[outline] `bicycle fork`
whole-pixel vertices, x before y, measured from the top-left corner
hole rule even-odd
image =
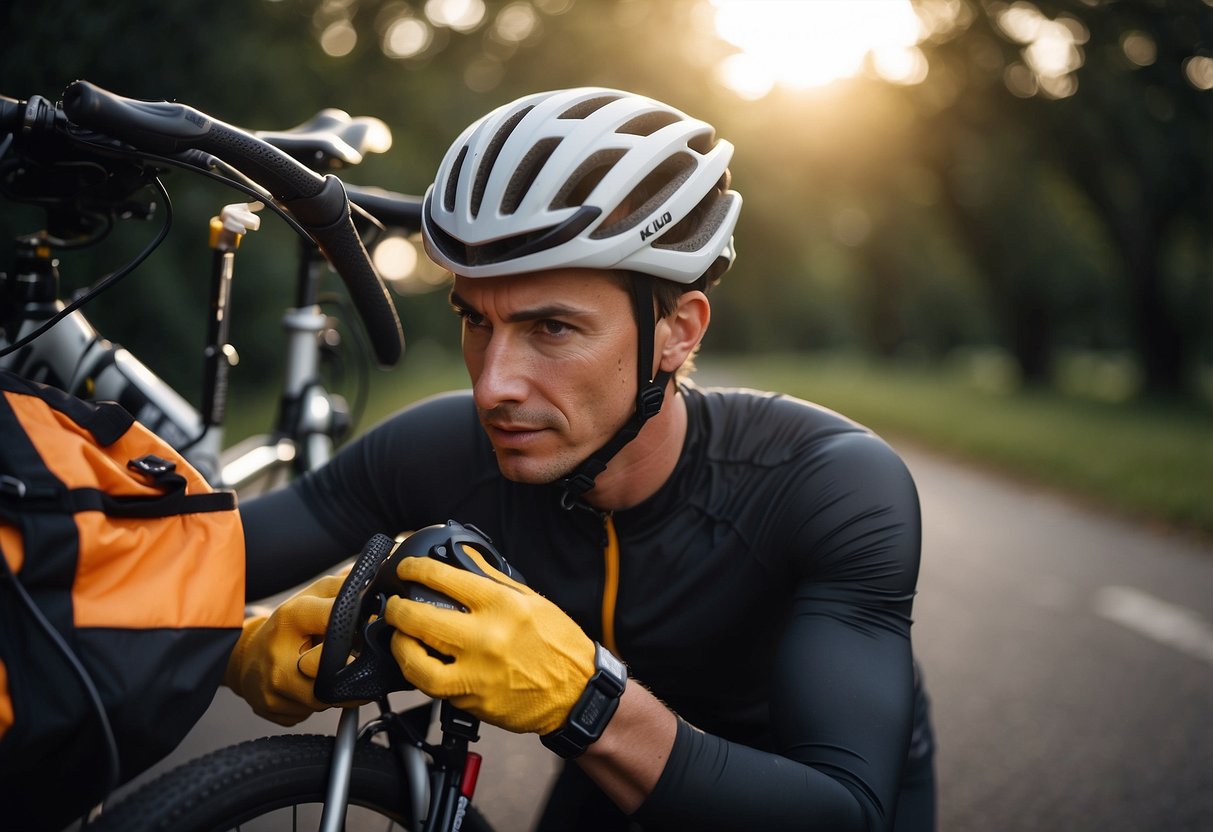
[[[441,707],[442,745],[437,747],[429,746],[421,740],[404,742],[388,727],[389,736],[401,762],[403,776],[408,790],[411,828],[423,832],[458,832],[474,795],[482,759],[481,755],[467,750],[468,743],[478,740],[479,720],[443,701]],[[336,735],[319,832],[344,832],[354,751],[361,734],[375,733],[384,723],[380,720],[370,724],[360,733],[358,723],[359,707],[342,708]],[[434,761],[432,768],[426,761],[427,750]]]
[[[337,730],[319,832],[344,832],[346,811],[348,805],[349,785],[355,747],[358,735],[358,718],[359,708],[355,706],[342,709]]]

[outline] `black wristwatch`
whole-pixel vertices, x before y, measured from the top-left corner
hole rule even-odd
[[[565,723],[560,728],[540,737],[543,745],[565,759],[575,758],[584,752],[590,744],[599,739],[616,710],[627,681],[627,670],[625,665],[601,645],[596,643],[595,661],[596,671],[589,680],[583,692],[571,710]]]

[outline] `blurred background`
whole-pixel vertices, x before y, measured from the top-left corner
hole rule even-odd
[[[77,77],[135,98],[180,101],[247,130],[284,130],[329,107],[380,118],[391,128],[392,148],[340,173],[347,181],[421,195],[455,134],[489,109],[532,91],[581,85],[617,86],[659,98],[713,123],[736,147],[732,181],[744,197],[736,266],[719,288],[698,376],[704,381],[777,389],[835,408],[887,435],[907,455],[923,495],[927,532],[915,632],[936,698],[945,829],[1208,829],[1213,822],[1213,232],[1213,0],[175,0],[12,0],[0,5],[0,95],[57,97]],[[174,170],[164,178],[174,204],[174,231],[142,268],[86,308],[90,321],[188,394],[198,389],[209,277],[207,222],[236,193]],[[232,303],[232,340],[242,359],[233,376],[232,437],[267,427],[296,263],[291,231],[271,216],[241,247]],[[419,396],[465,382],[442,279],[406,239],[374,252],[400,311],[409,345],[400,368],[374,375],[364,425]],[[130,259],[153,236],[161,216],[122,224],[99,246],[61,256],[64,286],[83,287]],[[13,236],[42,227],[36,209],[0,204],[0,271],[8,265]],[[523,765],[485,804],[534,790]]]
[[[1213,138],[1213,0],[485,0],[124,0],[112,4],[18,0],[0,7],[0,95],[56,99],[68,82],[82,77],[129,97],[180,101],[250,130],[286,130],[328,106],[383,119],[393,136],[391,149],[341,173],[349,181],[421,195],[452,137],[488,109],[531,91],[579,85],[618,86],[657,97],[709,121],[736,146],[734,185],[744,196],[736,266],[720,289],[701,367],[730,382],[777,387],[847,412],[884,432],[909,435],[1185,529],[1213,532]],[[174,171],[165,178],[174,202],[174,232],[141,271],[89,307],[93,322],[186,392],[195,388],[207,290],[206,221],[236,194]],[[242,359],[234,384],[253,389],[277,373],[280,316],[295,270],[291,232],[272,218],[242,250],[233,303],[233,341]],[[410,347],[404,383],[457,356],[457,330],[448,319],[441,277],[412,249],[396,240],[378,252],[381,271],[392,279]],[[84,286],[127,259],[151,238],[157,219],[122,224],[102,246],[63,257],[64,284]],[[38,212],[9,203],[0,215],[0,264],[8,261],[13,235],[41,227]]]
[[[1206,2],[981,2],[965,0],[848,3],[681,0],[427,0],[239,0],[89,4],[10,2],[3,25],[3,94],[55,96],[79,76],[133,97],[182,100],[224,120],[255,129],[285,129],[327,106],[381,117],[396,140],[390,152],[349,177],[420,194],[451,138],[472,118],[526,91],[585,84],[619,86],[661,98],[710,121],[737,146],[734,180],[746,199],[737,271],[726,287],[728,315],[713,330],[713,346],[726,350],[857,347],[877,354],[939,360],[967,347],[999,347],[1023,381],[1045,381],[1078,352],[1121,360],[1120,392],[1193,393],[1211,358],[1210,224],[1213,177],[1213,10]]]

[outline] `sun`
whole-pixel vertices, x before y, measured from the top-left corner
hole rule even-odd
[[[918,83],[925,77],[926,61],[916,47],[923,28],[909,0],[712,0],[716,32],[739,49],[718,67],[722,82],[744,98],[761,98],[778,84],[795,89],[819,87],[859,73],[869,59],[876,72],[891,82]]]

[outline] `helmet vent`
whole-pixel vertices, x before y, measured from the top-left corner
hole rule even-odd
[[[477,169],[469,208],[472,216],[478,216],[487,182],[503,146],[519,123],[534,106],[528,106],[511,115],[502,125],[493,137]]]
[[[590,207],[582,207],[561,224],[477,245],[467,245],[435,225],[428,228],[428,240],[446,257],[460,264],[472,267],[509,261],[559,246],[575,238],[600,216],[600,210]]]
[[[665,160],[646,176],[619,204],[605,222],[590,235],[592,239],[601,239],[623,233],[635,227],[644,219],[648,217],[680,187],[697,167],[695,160],[688,153],[677,153]]]
[[[449,175],[446,181],[446,186],[443,193],[443,206],[445,210],[449,212],[454,210],[456,201],[457,185],[464,161],[468,152],[468,147],[465,145],[460,151],[458,156],[453,164]]]
[[[648,136],[669,125],[681,120],[675,113],[662,111],[658,112],[645,113],[630,120],[616,129],[615,133],[642,136]]]
[[[706,154],[712,150],[716,143],[715,131],[709,128],[689,138],[686,145],[691,149],[701,154]]]
[[[584,119],[601,108],[614,101],[619,100],[620,96],[615,95],[611,96],[602,96],[589,99],[578,103],[561,113],[557,118],[564,119]]]
[[[602,179],[627,152],[623,149],[603,149],[592,154],[584,160],[568,178],[553,199],[550,208],[554,210],[582,205]]]
[[[528,151],[516,168],[505,190],[500,208],[503,214],[513,214],[525,197],[545,163],[561,142],[561,138],[547,138],[539,141]]]
[[[702,249],[710,242],[718,228],[727,218],[734,196],[714,189],[699,202],[692,211],[653,243],[653,247],[686,252],[694,252]]]
[[[743,199],[729,188],[728,166],[735,152],[731,142],[718,138],[711,125],[646,96],[608,88],[588,86],[532,94],[495,108],[468,126],[449,147],[422,204],[422,233],[426,251],[435,263],[464,278],[499,277],[569,267],[629,270],[688,286],[726,269],[735,258],[732,237]]]

